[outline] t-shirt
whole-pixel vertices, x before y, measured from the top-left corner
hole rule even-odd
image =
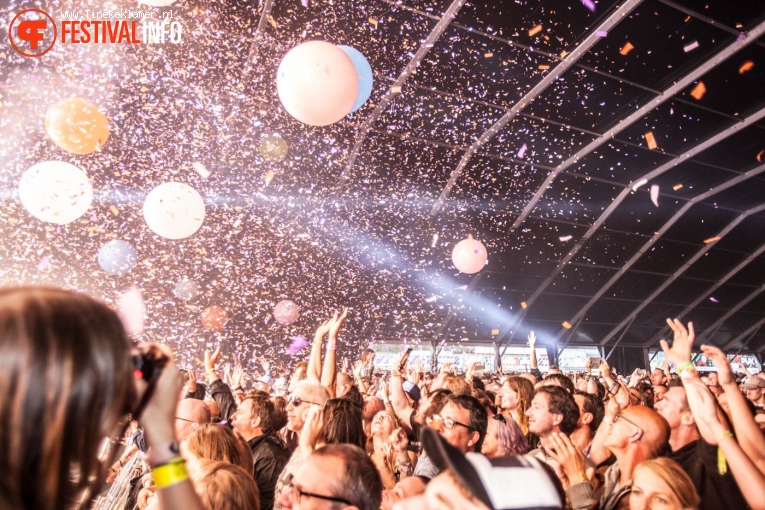
[[[292,455],[277,481],[274,494],[275,494],[274,510],[282,510],[283,508],[278,502],[279,497],[285,488],[289,483],[293,474],[300,468],[305,461],[305,457],[301,455],[300,450],[296,450]]]
[[[414,476],[423,476],[432,479],[436,477],[439,473],[438,469],[426,453],[423,453],[419,458],[416,465],[415,469],[413,473]]]

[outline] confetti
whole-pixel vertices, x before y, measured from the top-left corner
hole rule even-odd
[[[606,31],[599,30],[595,32],[596,37],[597,36],[603,38],[607,37],[608,33],[607,31]]]
[[[368,17],[368,22],[376,28],[378,25],[378,20],[372,17],[370,17],[369,19]]]
[[[722,239],[719,236],[715,237],[709,238],[703,241],[705,245],[719,240]]]
[[[37,266],[37,271],[42,271],[46,269],[49,264],[50,261],[50,257],[46,255],[40,261]]]
[[[532,37],[541,32],[543,28],[541,24],[538,24],[529,30],[528,33],[529,37]]]
[[[527,145],[524,143],[517,153],[517,157],[518,159],[522,159],[524,156],[527,149]]]
[[[694,41],[684,46],[683,48],[686,53],[691,51],[699,47],[699,43],[696,41]]]
[[[431,248],[435,248],[437,244],[439,238],[439,234],[435,233],[437,234],[433,234],[432,242],[431,244]]]
[[[145,323],[146,308],[144,300],[139,289],[135,287],[132,287],[122,295],[118,302],[117,313],[128,335],[133,336],[139,335],[143,331]]]
[[[704,84],[703,82],[699,82],[689,94],[697,100],[701,100],[705,93],[706,93],[706,89]]]
[[[527,307],[527,303],[524,301],[525,302],[521,302],[521,307],[524,309],[528,308]]]
[[[676,191],[682,188],[683,188],[683,184],[680,183],[673,186],[673,190]]]
[[[400,93],[401,91],[401,86],[394,86],[390,88],[391,93]]]
[[[193,162],[192,167],[202,178],[207,179],[210,175],[210,173],[205,166],[201,163],[197,162]]]
[[[715,297],[711,297],[710,295],[709,300],[714,303],[719,303],[719,302]]]
[[[565,242],[569,241],[574,237],[571,235],[566,235],[568,236],[563,236],[559,237],[559,239],[561,242]]]
[[[762,157],[765,152],[765,149],[763,149],[757,154],[756,159],[759,163],[760,162],[762,161]]]
[[[631,52],[634,48],[634,46],[629,42],[627,42],[622,48],[620,51],[621,55],[625,56]]]
[[[739,71],[738,69],[739,74],[743,74],[751,70],[754,66],[754,62],[750,61],[746,61],[740,66]]]
[[[291,342],[290,346],[288,347],[287,352],[293,356],[297,354],[304,348],[308,345],[308,341],[303,335],[297,335],[290,338]]]
[[[549,70],[550,68],[550,66],[548,65],[540,64],[538,67],[538,69],[543,70]]]
[[[112,204],[109,208],[110,212],[115,216],[119,216],[119,211],[117,207],[113,205]]]
[[[657,207],[659,207],[658,199],[659,195],[660,187],[657,185],[652,185],[650,188],[650,197],[653,204]]]
[[[491,331],[491,335],[498,335],[500,332],[500,330],[498,329],[492,329]]]
[[[488,52],[484,54],[484,57],[487,58],[491,58],[495,55],[493,53],[489,52]]]
[[[649,149],[656,149],[658,146],[656,142],[655,138],[652,132],[648,132],[644,134],[644,135],[647,145]]]
[[[633,184],[632,188],[631,188],[633,192],[638,190],[639,188],[648,183],[648,178],[644,178],[640,180]]]
[[[564,321],[562,324],[562,326],[566,329],[571,329],[572,327],[572,326],[568,321]]]

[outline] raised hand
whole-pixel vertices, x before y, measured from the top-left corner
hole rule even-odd
[[[698,429],[705,441],[713,445],[717,444],[723,433],[727,430],[725,425],[721,422],[717,413],[716,399],[707,387],[705,383],[696,378],[689,378],[684,380],[683,384],[685,388],[687,396],[688,404],[696,421],[706,426],[699,426]]]
[[[317,329],[315,335],[315,340],[321,340],[329,331],[331,326],[336,319],[336,314],[325,322],[320,325]]]
[[[231,379],[232,388],[237,388],[242,386],[244,371],[240,363],[236,363],[234,367],[232,372]]]
[[[304,424],[301,430],[299,440],[299,445],[301,449],[307,455],[314,450],[319,433],[324,428],[323,410],[317,406],[314,406],[304,411]]]
[[[707,358],[713,361],[718,373],[718,380],[721,385],[725,385],[735,383],[730,363],[723,351],[717,347],[712,345],[702,345],[701,350]]]
[[[530,347],[534,348],[536,344],[537,340],[537,336],[535,335],[534,331],[531,331],[528,336],[528,343]]]
[[[220,354],[221,347],[219,345],[211,354],[210,350],[205,350],[204,366],[207,371],[214,371],[219,358]]]
[[[392,448],[396,452],[401,452],[406,451],[409,441],[407,436],[403,429],[397,428],[388,438],[388,442]]]
[[[359,360],[354,363],[353,370],[353,374],[356,379],[361,379],[364,367],[363,361]]]
[[[689,321],[687,329],[679,319],[667,319],[667,323],[674,333],[673,343],[671,348],[665,339],[660,340],[661,347],[665,354],[666,359],[676,367],[691,363],[691,351],[695,337],[695,333],[693,323]]]
[[[190,393],[195,393],[197,389],[197,380],[195,372],[192,370],[188,370],[187,372],[188,376],[187,387],[187,392]]]
[[[549,454],[559,465],[562,471],[558,473],[565,489],[580,482],[590,480],[585,470],[585,458],[582,452],[575,447],[568,436],[562,433],[554,433],[550,435],[550,440],[554,447],[547,450]]]
[[[344,306],[343,313],[339,317],[335,314],[329,328],[329,334],[331,338],[336,338],[340,329],[347,317],[348,312],[348,308]]]

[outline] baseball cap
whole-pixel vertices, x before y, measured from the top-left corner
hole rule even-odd
[[[422,430],[422,443],[427,454],[440,471],[449,468],[462,484],[491,510],[561,510],[565,504],[565,495],[557,477],[551,469],[539,460],[528,456],[511,456],[490,459],[479,453],[463,453],[449,444],[433,429],[427,427]]]
[[[765,389],[765,379],[761,378],[757,376],[751,376],[746,379],[743,385],[744,389]]]
[[[408,394],[410,398],[415,401],[419,401],[421,397],[421,392],[419,387],[415,384],[407,380],[403,380],[403,390]]]

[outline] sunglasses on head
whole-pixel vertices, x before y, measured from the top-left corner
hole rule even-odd
[[[506,418],[501,414],[496,414],[492,416],[492,419],[496,420],[504,424],[507,424]]]

